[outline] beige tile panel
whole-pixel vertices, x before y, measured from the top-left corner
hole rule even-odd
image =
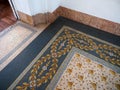
[[[103,65],[93,61],[85,56],[77,53],[75,53],[68,65],[67,67],[61,76],[59,80],[54,89],[55,90],[120,90],[120,74],[115,72],[112,70]]]
[[[40,24],[34,27],[34,28],[30,26],[28,27],[32,29],[32,30],[36,30],[37,31],[33,36],[28,39],[30,40],[28,40],[22,45],[21,46],[21,47],[16,50],[6,61],[1,64],[0,65],[0,71],[6,67],[20,52],[24,49],[38,36],[49,24]],[[28,29],[24,27],[20,27],[18,26],[13,29],[16,29],[12,31],[15,31],[11,33],[13,34],[9,37],[11,37],[13,42],[12,43],[13,46],[16,45],[16,39],[18,40],[18,39],[22,40],[20,39],[23,38],[27,35],[25,34],[29,35],[31,32],[29,30],[25,30]],[[17,37],[18,38],[14,38],[14,34],[16,37],[16,30],[18,35],[17,36]],[[18,37],[18,36],[22,36],[19,34],[23,34],[22,37]],[[6,51],[6,53],[9,52],[5,50],[4,53]],[[2,44],[0,44],[0,45],[4,45]],[[27,23],[26,25],[28,26]],[[9,45],[9,42],[8,43]]]
[[[7,54],[14,48],[17,46],[26,38],[33,32],[25,28],[20,26],[17,26],[13,28],[14,29],[10,31],[2,37],[0,39],[0,52],[1,50],[0,55],[0,60],[2,58]]]

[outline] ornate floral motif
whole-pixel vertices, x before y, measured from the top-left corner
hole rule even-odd
[[[84,50],[91,53],[96,54],[101,58],[113,64],[120,66],[120,50],[112,46],[106,44],[95,42],[97,41],[93,39],[86,35],[79,33],[74,32],[76,31],[70,30],[70,29],[66,27],[63,31],[55,40],[45,53],[41,56],[39,60],[35,63],[30,71],[30,74],[28,80],[25,82],[19,82],[23,84],[18,84],[18,86],[16,88],[19,90],[23,89],[25,90],[29,89],[34,90],[42,85],[46,83],[49,83],[52,78],[55,74],[63,60],[60,60],[61,57],[65,57],[67,54],[71,49],[73,47],[80,48],[78,49]],[[94,71],[90,70],[89,71],[90,74],[94,74]],[[83,66],[80,64],[76,65],[80,68]],[[69,70],[67,71],[70,73],[73,71]],[[102,66],[98,65],[99,68],[102,68]],[[90,62],[92,61],[88,60],[86,61]],[[82,77],[79,78],[82,79]],[[105,80],[105,78],[102,79]],[[69,85],[72,86],[72,84]],[[94,87],[96,86],[94,85],[93,85]]]
[[[120,90],[120,74],[119,74],[108,68],[100,64],[99,64],[96,62],[87,58],[87,57],[80,54],[79,53],[75,53],[71,59],[68,65],[63,73],[60,78],[58,83],[55,86],[54,84],[54,89],[52,90]],[[80,67],[75,67],[76,65],[78,66],[81,62],[82,67],[78,68]],[[79,58],[78,55],[79,54]]]
[[[113,64],[120,66],[120,49],[118,49],[109,45],[103,44],[99,44],[98,46],[98,50],[97,48],[96,52],[100,57],[101,58]]]

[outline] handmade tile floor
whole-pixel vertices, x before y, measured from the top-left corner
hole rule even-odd
[[[36,25],[35,27],[30,26],[34,31],[35,29],[35,33],[27,40],[23,43],[22,43],[20,47],[16,49],[13,53],[11,53],[11,55],[7,58],[6,59],[3,63],[2,58],[4,58],[5,55],[9,53],[8,52],[12,52],[10,51],[17,47],[18,44],[23,41],[26,37],[32,33],[30,30],[26,30],[29,28],[26,28],[18,26],[14,28],[15,29],[6,33],[5,31],[5,34],[6,35],[1,35],[4,34],[4,32],[0,32],[1,37],[0,38],[0,52],[1,50],[0,57],[0,63],[1,61],[0,66],[0,71],[12,61],[22,50],[26,47],[40,34],[49,24],[38,24],[40,25]]]
[[[63,74],[61,76],[59,80],[54,89],[55,90],[120,90],[119,84],[120,82],[120,74],[115,72],[112,70],[94,61],[93,61],[85,56],[78,53],[75,53],[72,58]]]

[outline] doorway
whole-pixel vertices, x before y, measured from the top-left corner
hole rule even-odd
[[[16,18],[18,17],[14,15],[16,15],[14,11],[12,10],[14,9],[13,6],[11,8],[12,3],[10,3],[10,0],[9,1],[7,0],[0,0],[0,32],[4,30],[6,30],[4,29],[10,26],[16,22],[18,18]]]

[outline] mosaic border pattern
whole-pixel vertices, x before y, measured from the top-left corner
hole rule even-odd
[[[63,30],[63,28],[59,31],[58,32],[48,43],[41,51],[36,57],[26,68],[18,77],[11,85],[7,90],[12,90],[17,84],[24,76],[32,67],[35,63],[42,55],[54,41]],[[64,27],[64,26],[63,25],[63,27]]]
[[[53,46],[50,47],[56,50],[55,48],[56,44],[55,42],[57,42],[57,43],[60,41],[55,41],[57,39],[55,38],[59,39],[57,37],[63,32],[63,30],[67,28],[71,30],[71,31],[74,30],[74,32],[81,34],[80,33],[82,34],[80,35],[85,34],[82,36],[86,35],[91,37],[89,38],[95,39],[97,41],[98,40],[99,42],[99,39],[96,38],[86,34],[82,33],[79,31],[75,30],[72,28],[65,26],[64,25],[61,29],[51,40],[45,47],[44,49],[43,47],[43,49],[38,55],[30,64],[23,72],[22,74],[21,72],[21,74],[13,83],[8,89],[10,90],[14,88],[18,83],[19,81],[20,83],[20,80],[25,76],[23,75],[27,74],[27,72],[34,66],[32,65],[36,66],[33,64],[37,63],[36,64],[40,62],[42,63],[43,62],[38,59],[42,56],[42,55],[48,48],[53,42],[54,42]],[[34,81],[31,81],[31,83],[27,84],[29,83],[23,83],[27,86],[26,87],[30,86],[28,85],[31,84],[33,85],[33,87],[31,86],[34,90]],[[119,49],[119,46],[113,45],[107,42],[100,40],[101,44],[102,43],[105,43],[111,45],[115,47],[118,47]],[[48,56],[45,58],[53,57],[55,60],[56,58],[55,52],[54,55],[50,56]],[[71,37],[67,31],[65,30],[66,35],[67,33],[67,38]],[[65,53],[68,53],[70,51],[65,49],[63,51],[65,50],[66,51],[62,53],[64,54]],[[69,38],[69,44],[72,44],[73,43]],[[37,71],[33,68],[31,72],[35,72]],[[20,87],[19,85],[18,88],[21,88],[25,86],[23,85],[23,86]],[[70,49],[69,45],[68,48]],[[53,61],[55,62],[58,60]],[[61,40],[60,36],[59,38]],[[46,69],[46,67],[43,68]],[[55,70],[54,74],[56,72]],[[117,70],[119,71],[118,68]],[[30,78],[32,77],[31,75]],[[73,36],[75,36],[74,34]],[[90,40],[89,42],[91,42]],[[90,45],[92,45],[91,43]],[[61,54],[60,55],[61,57]],[[51,77],[50,78],[51,80]]]
[[[111,64],[109,64],[103,60],[86,52],[77,48],[73,47],[69,53],[66,57],[64,61],[63,62],[54,76],[50,83],[47,87],[46,90],[54,90],[54,88],[55,88],[57,84],[60,79],[61,75],[63,74],[69,63],[71,59],[75,53],[79,53],[79,54],[83,55],[93,61],[98,62],[96,63],[101,64],[107,67],[113,68],[112,69],[112,70],[118,73],[120,73],[120,68],[115,66]]]

